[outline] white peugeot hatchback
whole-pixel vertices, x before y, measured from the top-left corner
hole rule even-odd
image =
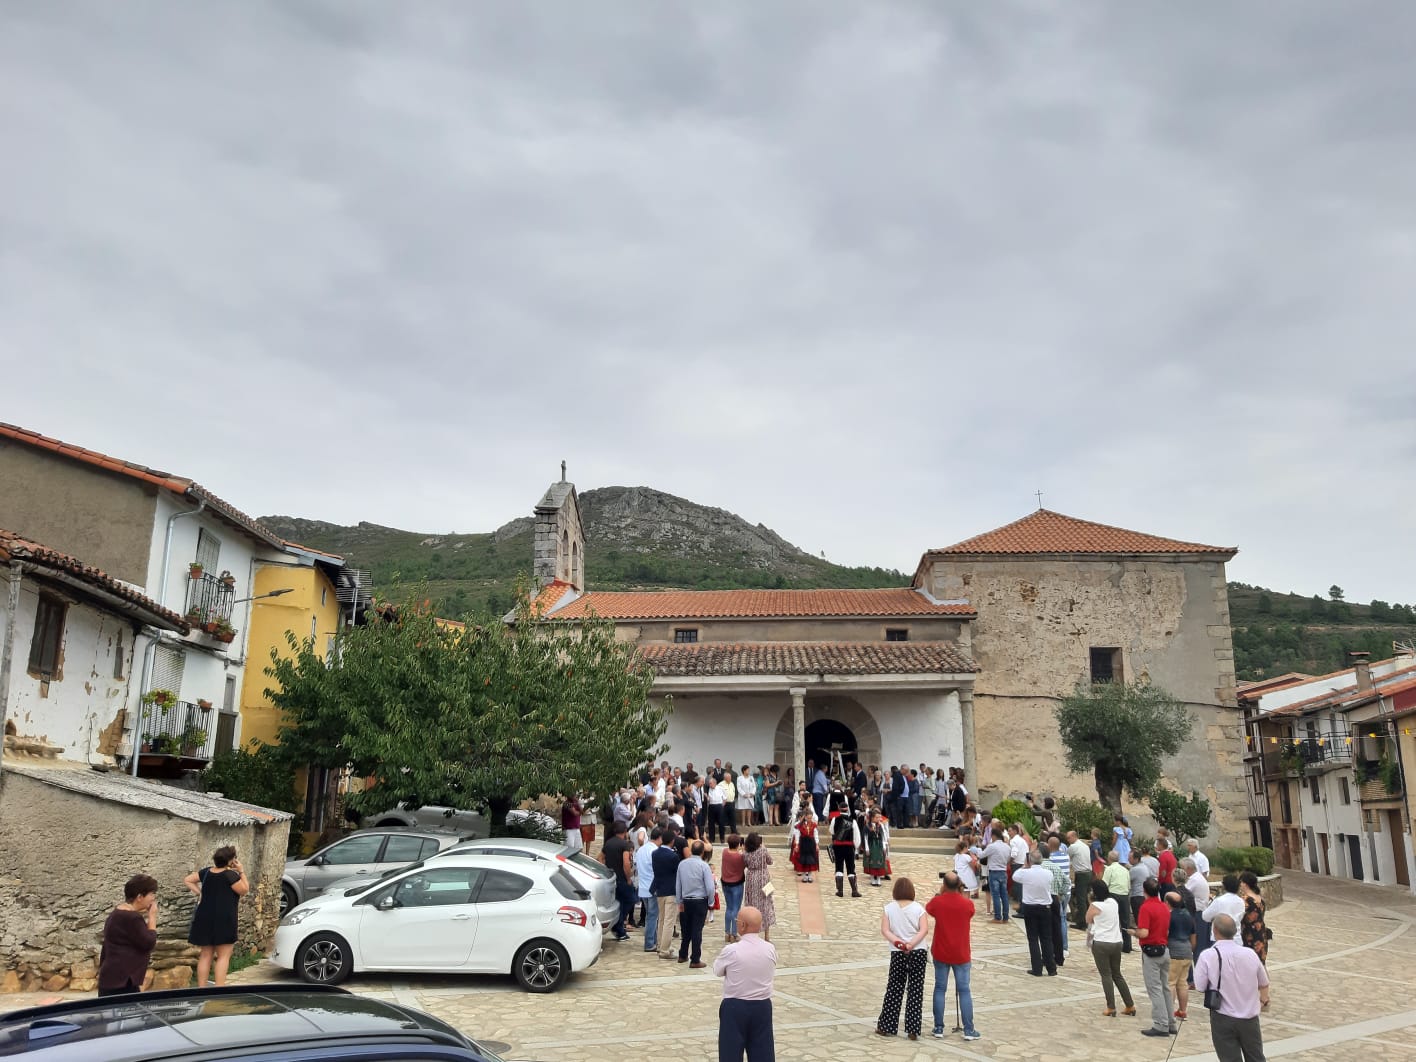
[[[589,968],[599,957],[603,939],[589,891],[559,863],[527,856],[470,854],[410,865],[379,880],[347,889],[332,889],[292,910],[279,924],[270,960],[315,984],[338,984],[354,972],[374,971],[511,974],[528,992],[553,992],[572,973]]]

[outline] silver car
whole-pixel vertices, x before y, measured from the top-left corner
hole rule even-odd
[[[601,927],[608,929],[618,921],[619,906],[615,893],[615,874],[601,863],[582,851],[554,842],[526,838],[497,837],[463,842],[443,850],[431,858],[435,860],[449,855],[473,853],[484,854],[521,854],[559,863],[565,866],[582,886],[591,893]]]
[[[282,918],[291,909],[336,884],[348,885],[348,879],[375,878],[389,870],[419,861],[468,839],[466,835],[448,831],[416,830],[391,827],[356,831],[322,849],[307,859],[287,860],[282,880],[280,910]]]

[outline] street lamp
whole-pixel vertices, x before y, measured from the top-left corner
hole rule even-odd
[[[294,588],[281,588],[260,595],[234,600],[232,604],[238,604],[252,601],[281,596],[289,593],[294,592]]]

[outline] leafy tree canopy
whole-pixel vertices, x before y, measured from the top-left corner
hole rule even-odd
[[[1157,786],[1149,795],[1149,803],[1156,822],[1170,830],[1178,845],[1190,838],[1200,838],[1206,834],[1211,820],[1211,805],[1195,791],[1188,796],[1162,786]]]
[[[347,801],[357,812],[376,812],[398,804],[490,808],[495,826],[504,823],[506,811],[525,798],[574,792],[601,799],[628,780],[634,770],[660,754],[670,706],[649,700],[653,673],[628,644],[615,641],[613,624],[598,620],[572,626],[541,622],[527,610],[525,594],[514,625],[490,618],[463,626],[438,621],[424,603],[388,609],[366,626],[342,631],[329,664],[311,642],[288,635],[289,655],[272,654],[270,700],[285,713],[279,744],[298,763],[350,769],[373,782]]]
[[[1164,757],[1177,753],[1192,731],[1194,721],[1184,705],[1164,690],[1146,683],[1083,683],[1054,709],[1069,768],[1074,774],[1092,770],[1100,804],[1120,814],[1123,789],[1135,799],[1144,799],[1159,782]]]

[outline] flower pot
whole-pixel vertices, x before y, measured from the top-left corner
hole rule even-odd
[[[213,706],[211,701],[207,700],[198,700],[197,705],[202,711],[210,711]]]
[[[196,758],[198,754],[198,749],[194,746],[182,746],[181,755],[186,758]]]
[[[206,634],[216,635],[218,624],[214,621],[210,621],[205,623],[202,628]]]
[[[220,633],[215,636],[217,640],[227,644],[234,642],[235,632],[229,632],[224,634]]]
[[[189,575],[192,580],[198,580],[202,578],[205,571],[201,565],[189,565]]]

